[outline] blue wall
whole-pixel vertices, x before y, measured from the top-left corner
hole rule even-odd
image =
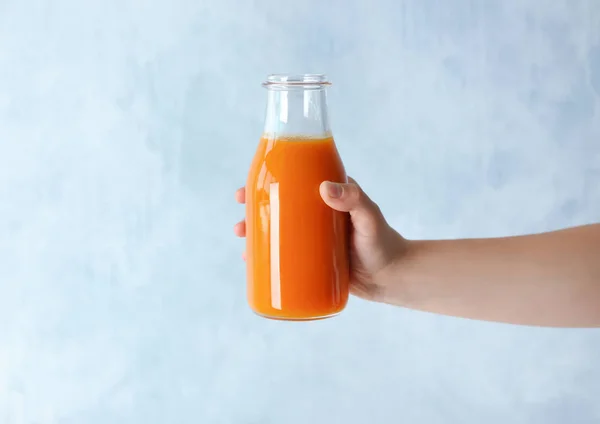
[[[257,319],[245,305],[243,242],[232,235],[232,226],[244,213],[233,201],[233,190],[242,185],[261,130],[266,94],[259,85],[270,72],[327,72],[335,84],[329,92],[333,128],[349,173],[359,180],[397,228],[410,239],[520,234],[600,220],[600,2],[595,0],[476,0],[349,0],[300,2],[213,0],[0,0],[0,422],[9,424],[318,423],[595,423],[600,421],[600,332],[521,328],[440,317],[352,299],[346,311],[336,319],[308,324],[287,324]]]

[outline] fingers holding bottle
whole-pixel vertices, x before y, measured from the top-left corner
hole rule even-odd
[[[246,224],[245,219],[234,225],[234,234],[239,237],[246,237]],[[245,187],[240,187],[235,193],[235,198],[237,202],[241,204],[245,204],[246,198]],[[245,262],[246,259],[246,252],[242,252],[242,257]]]
[[[340,183],[325,181],[320,185],[320,193],[323,200],[331,208],[341,212],[349,212],[350,214],[355,231],[362,236],[369,237],[375,236],[385,222],[385,220],[377,204],[371,200],[356,182],[356,181],[350,178],[348,183]]]
[[[236,189],[235,196],[236,202],[241,204],[245,204],[246,200],[246,192],[245,187],[242,187],[237,190]]]

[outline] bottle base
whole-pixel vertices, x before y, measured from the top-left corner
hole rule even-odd
[[[324,320],[325,319],[332,318],[340,314],[341,311],[326,315],[307,317],[298,318],[296,317],[274,316],[260,313],[253,310],[254,314],[260,317],[272,320],[281,321],[295,321],[299,322],[310,321]]]

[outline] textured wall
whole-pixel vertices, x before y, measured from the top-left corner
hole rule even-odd
[[[347,168],[380,204],[392,223],[408,237],[488,236],[529,232],[600,220],[600,1],[596,0],[376,0],[282,2],[273,0],[0,0],[0,424],[309,423],[596,423],[600,421],[600,332],[520,328],[433,316],[355,300],[337,319],[307,324],[269,322],[253,316],[245,304],[243,243],[232,236],[232,226],[244,211],[233,203],[233,190],[242,184],[261,129],[266,95],[259,84],[269,72],[327,72],[335,83],[329,94],[333,126]]]

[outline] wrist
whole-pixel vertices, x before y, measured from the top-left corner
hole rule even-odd
[[[377,271],[373,276],[373,286],[377,288],[377,292],[371,299],[379,302],[401,306],[399,289],[402,284],[404,267],[407,260],[414,245],[414,242],[403,237],[391,227],[387,226],[386,230],[382,232],[380,242],[382,247],[381,252],[381,262],[384,266]]]
[[[427,246],[432,241],[410,240],[400,237],[394,250],[393,258],[389,266],[382,275],[383,297],[382,302],[399,306],[417,309],[421,309],[422,300],[419,300],[419,275],[423,276],[423,272],[419,269],[424,262],[423,254],[427,252]]]

